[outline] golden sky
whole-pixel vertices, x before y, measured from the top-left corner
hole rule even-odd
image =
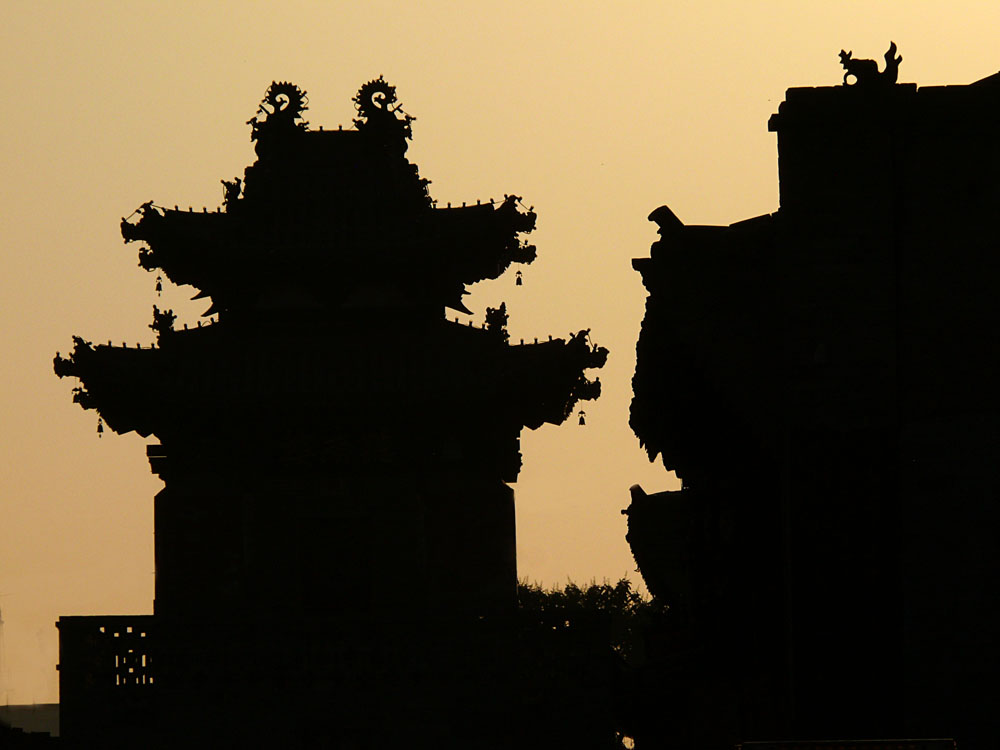
[[[0,5],[0,49],[5,93],[0,121],[0,597],[0,704],[57,701],[57,616],[68,614],[149,613],[153,594],[152,497],[163,484],[149,472],[142,437],[96,436],[97,416],[70,403],[73,384],[52,374],[52,356],[70,351],[72,338],[150,343],[151,306],[171,307],[192,324],[206,304],[186,302],[193,290],[168,286],[158,300],[153,277],[137,267],[137,246],[123,246],[118,221],[142,203],[216,208],[222,201],[220,179],[238,176],[255,159],[247,124],[271,80],[291,80],[309,92],[311,126],[349,126],[355,113],[350,99],[362,82],[382,74],[396,86],[404,109],[417,118],[409,154],[442,204],[518,194],[540,215],[532,240],[540,254],[516,289],[512,274],[477,286],[467,303],[481,322],[484,308],[507,301],[512,339],[555,336],[590,327],[594,341],[611,349],[601,400],[586,406],[588,426],[572,423],[523,433],[524,467],[516,489],[519,575],[549,584],[637,575],[624,538],[629,485],[639,482],[650,492],[677,488],[678,480],[647,460],[627,426],[634,348],[646,295],[629,259],[645,255],[656,234],[646,215],[666,202],[685,223],[726,224],[777,209],[777,148],[765,124],[789,87],[840,84],[839,49],[880,61],[891,38],[903,56],[899,80],[924,85],[973,82],[999,70],[1000,3],[990,2],[639,1],[571,2],[334,2],[102,2],[6,1]]]

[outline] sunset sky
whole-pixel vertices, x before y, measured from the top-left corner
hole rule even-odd
[[[549,585],[637,576],[624,536],[628,486],[640,482],[649,493],[679,487],[676,477],[648,461],[628,427],[630,384],[645,294],[630,259],[646,255],[657,234],[646,215],[665,203],[687,224],[726,224],[778,209],[776,144],[765,124],[790,87],[840,84],[839,50],[880,61],[891,39],[903,57],[899,81],[929,85],[970,83],[1000,70],[1000,3],[991,2],[667,2],[310,2],[55,2],[7,0],[0,5],[0,58],[6,84],[0,127],[0,587],[0,704],[57,701],[57,620],[60,615],[151,613],[154,577],[152,499],[163,483],[149,472],[143,439],[134,434],[96,436],[97,415],[70,402],[74,381],[55,378],[51,358],[72,348],[71,338],[150,344],[151,306],[171,307],[192,324],[207,304],[187,301],[194,290],[169,286],[156,298],[153,275],[137,267],[137,245],[123,246],[118,221],[146,201],[214,210],[222,201],[221,180],[239,176],[255,158],[247,124],[272,80],[291,80],[308,91],[311,126],[349,127],[355,114],[351,98],[362,83],[382,73],[395,86],[404,110],[417,118],[409,154],[441,204],[519,194],[538,212],[537,262],[523,268],[524,286],[514,287],[513,273],[475,287],[467,303],[479,323],[486,307],[506,301],[514,341],[592,328],[592,340],[611,349],[599,402],[585,405],[588,425],[548,426],[522,434],[524,465],[516,490],[519,576]]]

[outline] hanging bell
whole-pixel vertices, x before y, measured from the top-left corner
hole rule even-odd
[[[102,437],[104,431],[103,420],[99,417],[97,428],[97,432],[98,438]]]
[[[522,277],[522,273],[519,269],[516,273],[516,277],[515,284],[517,286],[522,286],[523,284]]]
[[[158,275],[156,279],[155,290],[158,296],[161,296],[162,290],[162,276]]]
[[[586,425],[585,417],[585,413],[586,412],[581,409],[579,412],[579,417],[578,424],[582,426]]]

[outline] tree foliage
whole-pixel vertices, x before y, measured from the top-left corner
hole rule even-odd
[[[603,582],[580,586],[571,582],[561,588],[546,589],[537,583],[520,582],[518,586],[518,609],[522,680],[519,691],[527,711],[525,721],[533,722],[531,734],[545,740],[544,747],[569,747],[598,750],[622,750],[631,746],[626,739],[630,713],[628,705],[632,676],[645,660],[643,628],[660,612],[660,605],[645,598],[632,588],[631,582],[624,578],[615,583]]]
[[[628,664],[643,660],[641,627],[643,623],[660,611],[661,605],[647,599],[633,589],[630,581],[624,577],[616,583],[591,583],[583,588],[570,581],[564,588],[546,589],[537,583],[519,582],[518,589],[519,613],[524,626],[555,630],[570,630],[583,628],[589,630],[606,630],[609,647]]]

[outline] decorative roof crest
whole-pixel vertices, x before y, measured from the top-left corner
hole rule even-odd
[[[390,84],[381,76],[364,84],[352,99],[361,118],[353,122],[360,130],[367,126],[398,128],[407,139],[413,137],[410,125],[416,118],[404,112],[397,101],[396,88]],[[401,113],[401,118],[397,113]]]
[[[902,56],[896,56],[896,45],[891,40],[889,48],[884,55],[885,63],[885,69],[879,73],[877,61],[869,59],[852,59],[852,51],[845,52],[843,49],[839,52],[841,63],[845,69],[844,86],[857,86],[866,88],[876,86],[890,86],[896,83],[898,75],[898,67],[902,60]],[[854,83],[848,83],[848,78],[854,78]]]
[[[295,126],[305,129],[308,123],[302,119],[302,114],[308,107],[308,100],[306,92],[291,82],[280,82],[272,81],[261,103],[255,116],[247,122],[253,127],[251,139],[256,141],[262,128],[275,126],[282,127]],[[259,119],[261,115],[265,116],[263,120]]]

